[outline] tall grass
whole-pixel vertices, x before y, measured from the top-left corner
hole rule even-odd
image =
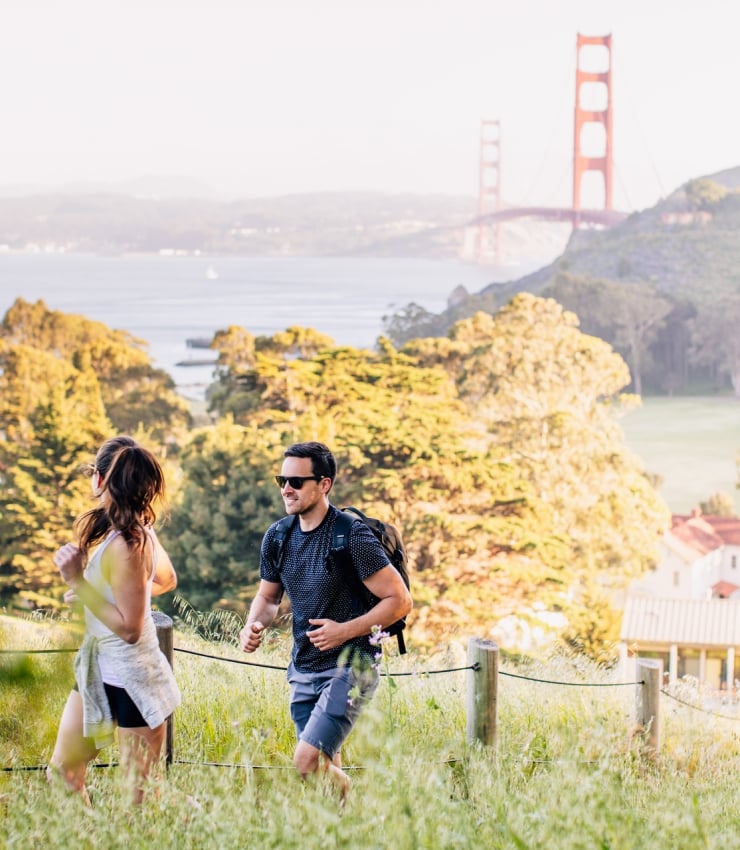
[[[107,848],[389,848],[546,848],[550,850],[589,848],[731,848],[739,846],[740,822],[735,791],[740,762],[739,725],[663,700],[661,755],[652,762],[643,757],[633,729],[634,688],[585,686],[612,681],[608,672],[560,657],[526,669],[527,680],[503,676],[499,684],[499,738],[494,752],[467,744],[465,737],[466,672],[395,677],[392,695],[387,677],[345,747],[344,758],[354,785],[343,812],[331,791],[320,783],[302,783],[292,768],[293,737],[284,672],[176,652],[175,670],[185,698],[175,720],[175,761],[165,777],[155,782],[140,811],[125,806],[116,768],[91,769],[89,784],[94,806],[90,811],[56,786],[47,786],[41,771],[16,771],[0,774],[0,847]],[[58,719],[71,679],[72,656],[16,656],[0,656],[3,673],[0,767],[43,764],[49,756]],[[38,648],[73,640],[60,625],[11,626],[0,618],[0,647]],[[190,633],[177,631],[175,646],[239,661],[245,659],[230,643],[208,643]],[[412,655],[390,660],[391,672],[410,672],[456,666],[449,658],[422,658]],[[287,644],[279,640],[251,660],[285,666]],[[585,683],[581,686],[550,685],[537,679]],[[105,762],[117,760],[114,748],[101,754]]]

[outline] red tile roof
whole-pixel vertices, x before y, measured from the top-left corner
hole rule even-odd
[[[719,597],[726,598],[739,589],[739,586],[726,581],[720,581],[712,586],[712,593],[713,597]]]
[[[672,528],[667,534],[668,538],[674,538],[674,542],[679,543],[700,555],[704,555],[725,545],[735,545],[740,546],[740,518],[733,518],[713,516],[706,516],[695,513],[689,516],[673,515],[672,520]]]

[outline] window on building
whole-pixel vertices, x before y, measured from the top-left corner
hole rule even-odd
[[[673,576],[673,586],[677,588],[678,587],[680,586],[680,574],[678,571],[674,571]]]
[[[737,566],[737,555],[732,555],[731,558],[731,568],[736,570]]]

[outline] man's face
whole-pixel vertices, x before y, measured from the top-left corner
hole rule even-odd
[[[312,462],[310,458],[286,457],[282,465],[281,474],[286,477],[292,477],[311,478],[311,480],[304,480],[301,487],[297,489],[293,487],[287,481],[281,491],[287,515],[303,514],[307,513],[322,501],[328,489],[328,478],[317,482],[313,477]]]

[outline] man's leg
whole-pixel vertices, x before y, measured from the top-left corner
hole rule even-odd
[[[294,756],[294,765],[303,778],[322,770],[338,789],[343,801],[351,785],[350,779],[342,769],[341,747],[354,726],[362,708],[374,694],[378,680],[377,671],[370,669],[356,675],[350,668],[340,668],[323,674],[315,674],[313,685],[320,693],[308,716],[304,716],[307,708],[299,703],[290,707],[295,720],[300,717],[301,722],[296,724],[299,740]]]
[[[351,785],[351,781],[341,767],[341,753],[337,752],[332,760],[323,752],[305,741],[300,740],[294,754],[294,764],[297,770],[304,779],[320,770],[326,774],[338,790],[342,801],[345,799]]]

